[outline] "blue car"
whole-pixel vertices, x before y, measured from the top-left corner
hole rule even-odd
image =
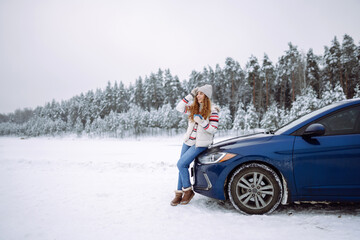
[[[215,199],[224,200],[229,199],[235,208],[244,214],[268,214],[276,209],[278,205],[297,201],[360,202],[360,99],[353,99],[336,103],[317,110],[298,119],[273,132],[263,133],[237,137],[211,145],[207,150],[196,158],[193,168],[195,192]]]

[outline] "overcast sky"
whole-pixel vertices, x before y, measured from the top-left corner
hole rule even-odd
[[[216,63],[223,67],[226,57],[231,57],[239,62],[243,68],[250,56],[255,55],[260,61],[266,52],[274,64],[288,47],[288,42],[292,42],[301,51],[307,52],[309,48],[313,48],[316,54],[323,54],[325,45],[330,46],[332,40],[336,35],[341,44],[344,34],[349,34],[358,46],[360,38],[360,0],[285,0],[281,1],[263,0],[259,1],[225,0],[214,1],[210,0],[36,0],[0,0],[0,113],[8,113],[20,108],[42,106],[53,99],[58,101],[65,100],[88,90],[106,87],[107,82],[121,81],[128,85],[140,76],[144,77],[160,69],[169,69],[173,75],[178,75],[181,80],[187,79],[192,70],[202,71],[203,67],[208,66],[215,68]]]

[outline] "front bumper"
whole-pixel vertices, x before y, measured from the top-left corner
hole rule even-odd
[[[193,185],[194,191],[202,195],[221,200],[226,200],[226,195],[224,191],[224,186],[226,178],[224,179],[221,174],[226,164],[199,164],[196,160],[192,168],[193,177]]]
[[[208,176],[204,171],[203,173],[202,173],[207,185],[206,187],[196,186],[194,184],[194,189],[201,191],[207,191],[211,190],[212,186],[211,182]]]

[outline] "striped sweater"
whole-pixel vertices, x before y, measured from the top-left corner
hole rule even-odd
[[[212,143],[214,135],[217,130],[219,121],[219,108],[212,105],[211,114],[207,119],[203,119],[202,123],[199,124],[194,122],[189,119],[187,132],[184,137],[184,143],[190,146],[194,145],[194,144],[198,147],[207,147]],[[179,102],[176,108],[178,111],[188,115],[190,114],[189,110],[190,106],[190,103],[193,99],[192,95],[189,94]]]

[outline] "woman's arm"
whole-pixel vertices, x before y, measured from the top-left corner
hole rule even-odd
[[[189,101],[190,103],[193,99],[193,96],[190,94],[185,97],[177,104],[176,109],[178,111],[182,113],[186,113],[185,114],[189,113],[188,111],[190,106]]]
[[[198,87],[195,87],[195,88],[191,90],[190,94],[189,94],[185,97],[177,104],[176,109],[178,111],[182,113],[190,114],[189,113],[190,106],[189,102],[191,102],[193,100],[197,93],[198,89]]]
[[[202,119],[200,120],[198,116],[197,115],[196,119],[194,118],[195,121],[198,122],[199,125],[203,127],[204,130],[212,134],[215,134],[216,130],[217,131],[219,119],[219,115],[217,111],[212,111],[212,112],[208,120]]]

